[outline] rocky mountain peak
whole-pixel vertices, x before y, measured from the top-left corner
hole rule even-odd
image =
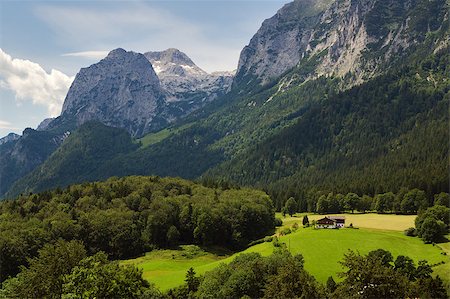
[[[160,61],[160,62],[165,64],[170,63],[178,64],[179,65],[196,66],[194,62],[184,53],[177,49],[173,48],[170,48],[163,51],[149,52],[144,53],[145,56],[151,61]]]
[[[97,63],[86,68],[82,68],[76,77],[64,101],[61,118],[75,119],[78,126],[90,120],[97,120],[107,125],[124,128],[134,136],[141,136],[156,126],[154,120],[165,105],[164,95],[161,89],[159,80],[151,65],[144,55],[119,48],[110,52],[107,57]]]
[[[13,133],[9,133],[7,136],[0,138],[0,145],[1,145],[8,142],[18,140],[20,137],[20,135]]]
[[[304,77],[331,76],[342,77],[349,75],[355,83],[359,83],[383,71],[392,59],[401,59],[402,53],[406,53],[407,49],[423,40],[427,33],[437,29],[448,14],[448,7],[443,0],[436,1],[418,0],[413,1],[405,0],[296,0],[282,7],[273,17],[266,20],[241,53],[234,84],[243,86],[253,82],[265,85],[297,66]]]
[[[283,6],[274,16],[264,21],[262,25],[255,35],[251,39],[249,44],[242,50],[235,79],[237,81],[245,81],[258,80],[264,84],[286,72],[299,62],[303,54],[307,49],[309,40],[315,26],[316,26],[323,11],[330,7],[334,0],[297,0]]]
[[[202,106],[228,91],[232,81],[233,76],[229,73],[215,73],[209,74],[196,65],[186,54],[177,49],[170,48],[164,51],[156,52],[146,52],[144,55],[150,62],[160,80],[162,89],[165,91],[167,101],[171,103],[176,103],[177,109],[181,110],[181,113],[188,113]]]
[[[122,57],[127,55],[127,51],[122,48],[118,48],[109,52],[106,58],[113,59],[117,59],[118,57]]]
[[[147,52],[143,54],[151,63],[155,71],[158,75],[160,79],[167,77],[180,76],[182,77],[205,76],[207,73],[196,65],[186,54],[177,49],[171,48],[166,50],[158,52]]]

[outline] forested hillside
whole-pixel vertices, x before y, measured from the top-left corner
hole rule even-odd
[[[36,256],[39,249],[47,243],[53,243],[58,240],[78,240],[83,242],[89,255],[102,251],[114,259],[135,257],[152,249],[160,247],[175,246],[181,243],[207,245],[217,245],[236,250],[247,245],[250,241],[263,237],[274,228],[274,211],[271,200],[264,192],[250,189],[214,189],[180,179],[152,177],[127,177],[125,178],[111,178],[106,181],[73,185],[64,190],[58,189],[0,202],[0,281],[18,273],[20,265],[28,265],[28,258]]]
[[[256,145],[240,156],[224,163],[208,173],[215,176],[221,176],[241,184],[254,184],[266,187],[275,199],[285,200],[291,196],[302,198],[301,193],[310,189],[340,192],[354,192],[371,195],[389,191],[398,191],[401,187],[412,188],[417,187],[423,189],[430,195],[443,191],[448,192],[449,169],[448,142],[448,133],[450,88],[448,47],[422,60],[417,60],[361,85],[337,94],[322,102],[314,105],[300,118],[296,124],[264,142]]]
[[[252,74],[252,65],[241,66],[248,70],[242,83],[237,76],[231,92],[163,132],[150,133],[143,140],[157,140],[153,143],[141,145],[115,129],[92,125],[79,128],[83,133],[74,132],[48,160],[13,185],[5,197],[12,198],[23,192],[35,192],[79,182],[106,178],[111,176],[144,175],[179,176],[190,179],[199,177],[262,188],[268,191],[279,207],[291,196],[301,199],[305,193],[312,191],[343,193],[353,192],[366,195],[417,188],[426,191],[428,198],[440,192],[448,192],[449,168],[448,157],[449,53],[449,19],[447,2],[440,0],[430,2],[423,0],[411,1],[373,0],[367,7],[358,2],[345,1],[349,6],[340,6],[338,2],[320,8],[315,16],[313,32],[306,30],[304,18],[297,20],[289,8],[301,9],[303,4],[295,2],[288,5],[263,25],[244,52],[255,60],[261,55],[265,62],[257,67],[279,70],[269,63],[277,44],[277,32],[288,38],[291,31],[310,36],[309,45],[313,51],[303,49],[305,55],[278,78],[266,78],[264,86]],[[353,34],[362,44],[354,44],[352,38],[340,34],[337,40],[330,39],[326,33],[336,32],[342,21],[340,16],[346,17],[353,26],[347,34]],[[329,63],[342,63],[339,54],[345,62],[353,61],[362,67],[341,74],[346,65],[326,68]],[[360,52],[356,58],[350,55],[352,48]],[[368,35],[361,36],[358,28],[366,30]],[[249,49],[252,45],[257,48],[253,54]],[[306,7],[315,5],[311,2],[305,3]],[[362,18],[355,21],[353,15]],[[322,9],[331,9],[326,14]]]

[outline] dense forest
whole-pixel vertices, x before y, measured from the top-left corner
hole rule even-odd
[[[270,198],[262,191],[247,189],[208,188],[182,179],[162,178],[154,177],[137,177],[111,178],[104,182],[96,182],[70,186],[64,190],[58,189],[0,202],[0,281],[17,274],[21,265],[28,265],[28,259],[36,256],[40,248],[49,243],[53,243],[58,240],[78,240],[83,242],[87,254],[91,255],[101,251],[114,259],[135,257],[155,248],[175,246],[179,244],[194,244],[225,247],[233,250],[242,249],[250,242],[266,235],[274,229],[274,210]]]
[[[368,82],[332,96],[325,101],[313,105],[298,119],[297,123],[265,141],[256,145],[239,156],[206,173],[214,177],[219,177],[242,184],[249,184],[264,187],[274,200],[278,208],[290,196],[301,198],[305,190],[325,190],[330,192],[343,193],[353,192],[370,195],[392,191],[397,192],[404,188],[419,188],[425,191],[429,199],[438,192],[448,192],[449,171],[448,140],[449,105],[450,97],[449,90],[450,82],[448,77],[450,56],[447,48],[423,59],[413,56],[407,64],[378,77]]]

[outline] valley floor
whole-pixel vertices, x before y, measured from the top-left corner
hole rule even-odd
[[[404,236],[403,230],[414,225],[414,216],[366,214],[345,214],[346,220],[346,225],[353,224],[354,229],[346,228],[337,230],[325,229],[302,228],[301,224],[303,215],[283,218],[277,214],[277,216],[283,219],[283,228],[290,227],[297,222],[301,227],[293,233],[279,237],[279,241],[285,243],[288,249],[294,254],[301,253],[305,260],[305,269],[320,281],[325,282],[330,275],[336,280],[339,280],[337,273],[344,271],[339,263],[349,249],[365,254],[372,250],[380,248],[390,251],[395,258],[399,255],[405,255],[411,257],[416,263],[420,260],[427,260],[431,265],[446,262],[433,268],[437,274],[449,283],[448,278],[450,271],[450,257],[443,252],[450,254],[450,243],[444,243],[435,245],[425,244],[418,238]],[[242,253],[257,252],[264,256],[270,255],[274,249],[273,242],[265,242],[257,245],[252,246],[241,252],[230,255],[226,253],[209,252],[192,245],[181,246],[178,250],[159,250],[148,253],[143,257],[122,262],[126,264],[134,264],[143,269],[145,278],[162,290],[166,290],[178,286],[184,282],[186,272],[190,267],[194,268],[197,274],[202,274],[216,267],[222,263],[227,263],[233,260],[235,256]],[[322,218],[325,215],[308,215],[310,221]]]

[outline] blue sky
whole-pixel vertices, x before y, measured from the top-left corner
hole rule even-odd
[[[89,66],[104,57],[108,51],[118,47],[139,52],[162,50],[173,47],[185,52],[199,66],[209,72],[236,69],[240,52],[260,26],[263,20],[270,17],[288,1],[277,0],[215,1],[167,0],[163,1],[17,1],[0,0],[0,138],[10,132],[21,133],[25,127],[35,128],[42,120],[50,116],[58,115],[67,90],[73,78],[81,67]]]

